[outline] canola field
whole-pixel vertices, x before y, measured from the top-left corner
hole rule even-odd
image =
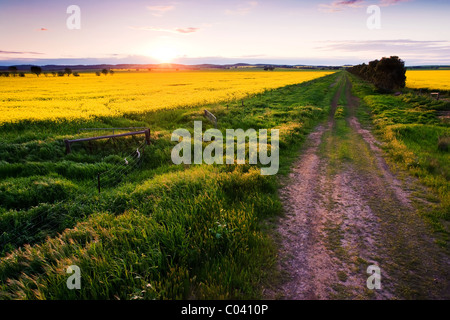
[[[425,89],[448,90],[450,91],[450,70],[408,70],[406,74],[407,77],[406,86],[410,88],[414,88],[418,89],[422,88]]]
[[[321,71],[284,71],[280,72],[244,71],[213,71],[153,72],[117,72],[113,75],[103,76],[97,76],[93,73],[83,73],[78,77],[69,77],[37,76],[29,74],[24,78],[16,77],[0,78],[0,123],[12,123],[27,120],[31,121],[46,120],[57,121],[61,119],[71,120],[86,119],[98,116],[119,116],[129,113],[145,112],[150,110],[197,106],[225,101],[239,100],[251,95],[267,90],[303,82],[324,76],[333,72]]]

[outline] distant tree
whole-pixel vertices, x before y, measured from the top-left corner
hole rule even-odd
[[[79,77],[80,76],[78,72],[74,72],[73,75],[75,77]]]
[[[109,71],[107,69],[103,69],[102,72],[105,76],[107,75]]]
[[[98,76],[101,76],[101,72],[98,71],[94,73]]]
[[[24,72],[20,72],[19,75],[19,77],[25,77],[25,73]]]
[[[56,73],[56,72],[52,71],[54,72],[51,72],[51,73],[55,78],[57,74]]]
[[[151,72],[153,70],[150,68],[148,68],[148,71]]]
[[[64,70],[65,74],[67,74],[69,77],[72,73],[72,70],[70,68],[66,67]]]
[[[405,87],[406,83],[406,69],[403,61],[396,56],[392,56],[389,58],[382,58],[378,63],[375,68],[375,75],[373,81],[374,85],[381,91],[386,92],[390,92],[395,89],[401,89]]]
[[[379,91],[388,93],[393,91],[395,89],[401,89],[405,87],[406,83],[406,69],[402,60],[396,56],[392,56],[388,58],[384,57],[380,60],[370,61],[368,65],[364,64],[360,65],[356,65],[346,70],[374,84]]]
[[[109,71],[110,75],[114,75],[114,71],[112,70]]]
[[[16,66],[12,66],[8,67],[8,69],[14,77],[18,74],[17,73],[18,70]]]
[[[2,74],[6,77],[9,77],[10,73],[9,75],[9,72],[5,72]]]
[[[60,71],[56,74],[60,77],[63,77],[65,74],[65,72],[61,71]]]
[[[36,74],[38,77],[42,72],[42,71],[41,67],[37,66],[33,66],[30,68],[31,72],[31,73]]]
[[[370,61],[365,71],[365,74],[363,75],[367,81],[373,82],[375,76],[376,68],[376,67],[379,62],[378,58],[377,60]],[[363,69],[362,71],[364,71]]]

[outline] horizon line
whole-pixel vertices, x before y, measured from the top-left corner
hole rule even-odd
[[[192,67],[205,65],[218,66],[236,66],[240,65],[257,66],[267,65],[268,66],[295,66],[318,67],[337,67],[352,66],[356,65],[351,63],[339,64],[302,64],[280,63],[266,63],[262,62],[254,63],[245,62],[229,63],[206,63],[186,64],[188,63],[121,63],[117,64],[109,63],[96,63],[84,64],[80,63],[76,64],[64,64],[52,63],[42,64],[30,63],[16,64],[12,63],[6,64],[0,64],[0,67],[9,67],[14,66],[18,67],[23,66],[37,66],[41,67],[52,66],[83,66],[87,67],[92,66],[122,66],[126,65],[145,66],[167,66],[172,65],[185,66]],[[406,65],[405,63],[405,67],[424,67],[428,66],[439,67],[450,67],[450,64],[418,64]]]

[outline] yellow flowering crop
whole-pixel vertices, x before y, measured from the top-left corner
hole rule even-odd
[[[423,88],[441,90],[450,90],[450,70],[408,70],[406,74],[407,78],[406,86],[412,88]]]
[[[117,72],[113,75],[103,76],[97,76],[93,73],[83,73],[78,77],[62,77],[26,75],[26,77],[0,77],[0,123],[30,120],[86,119],[95,116],[118,116],[128,113],[143,112],[156,109],[195,106],[243,98],[250,94],[255,94],[270,89],[311,80],[332,73],[324,71],[285,71],[281,72],[243,71],[198,71],[174,72],[143,71],[139,72]]]

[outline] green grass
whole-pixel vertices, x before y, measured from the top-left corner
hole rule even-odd
[[[212,127],[202,115],[205,107],[219,118],[219,128],[223,133],[227,128],[280,129],[280,176],[287,173],[305,137],[318,122],[328,114],[330,102],[337,88],[329,88],[339,74],[334,74],[323,78],[266,92],[246,99],[243,107],[237,102],[227,105],[212,105],[127,115],[121,118],[99,118],[84,122],[24,122],[0,127],[0,187],[2,199],[0,209],[0,238],[2,259],[0,263],[0,299],[238,299],[261,298],[262,288],[274,272],[276,250],[263,222],[280,214],[281,205],[277,195],[278,181],[276,176],[261,176],[258,165],[173,165],[170,156],[175,143],[170,141],[171,132],[179,127],[193,131],[193,120],[203,120],[203,130]],[[142,141],[136,138],[117,139],[114,143],[102,141],[93,142],[91,148],[75,144],[71,154],[65,156],[63,140],[89,135],[93,133],[76,134],[79,128],[145,126],[151,128],[152,144],[142,151],[141,163],[135,162],[130,155]],[[81,268],[82,290],[67,290],[67,268],[72,264]],[[102,183],[101,194],[97,190],[97,172],[104,172]],[[127,155],[132,166],[126,167],[123,160]]]
[[[355,135],[350,128],[346,118],[347,118],[349,112],[347,107],[345,107],[347,103],[345,95],[345,80],[343,77],[336,86],[342,85],[342,89],[338,98],[338,104],[336,108],[332,130],[324,133],[322,137],[322,142],[319,147],[320,153],[322,157],[326,157],[330,163],[327,167],[328,174],[334,174],[347,162],[352,162],[356,157],[352,145],[354,142]]]
[[[450,134],[450,128],[448,124],[437,117],[437,111],[450,110],[450,102],[443,100],[437,101],[424,96],[416,95],[414,91],[406,89],[405,94],[398,96],[377,94],[372,86],[350,75],[353,85],[353,93],[361,99],[361,107],[357,114],[363,124],[368,125],[373,125],[377,134],[386,144],[385,149],[391,160],[407,170],[425,184],[438,199],[440,204],[431,212],[421,212],[433,226],[435,230],[443,235],[444,242],[448,242],[449,232],[447,225],[450,220],[450,154],[448,148],[448,138]]]

